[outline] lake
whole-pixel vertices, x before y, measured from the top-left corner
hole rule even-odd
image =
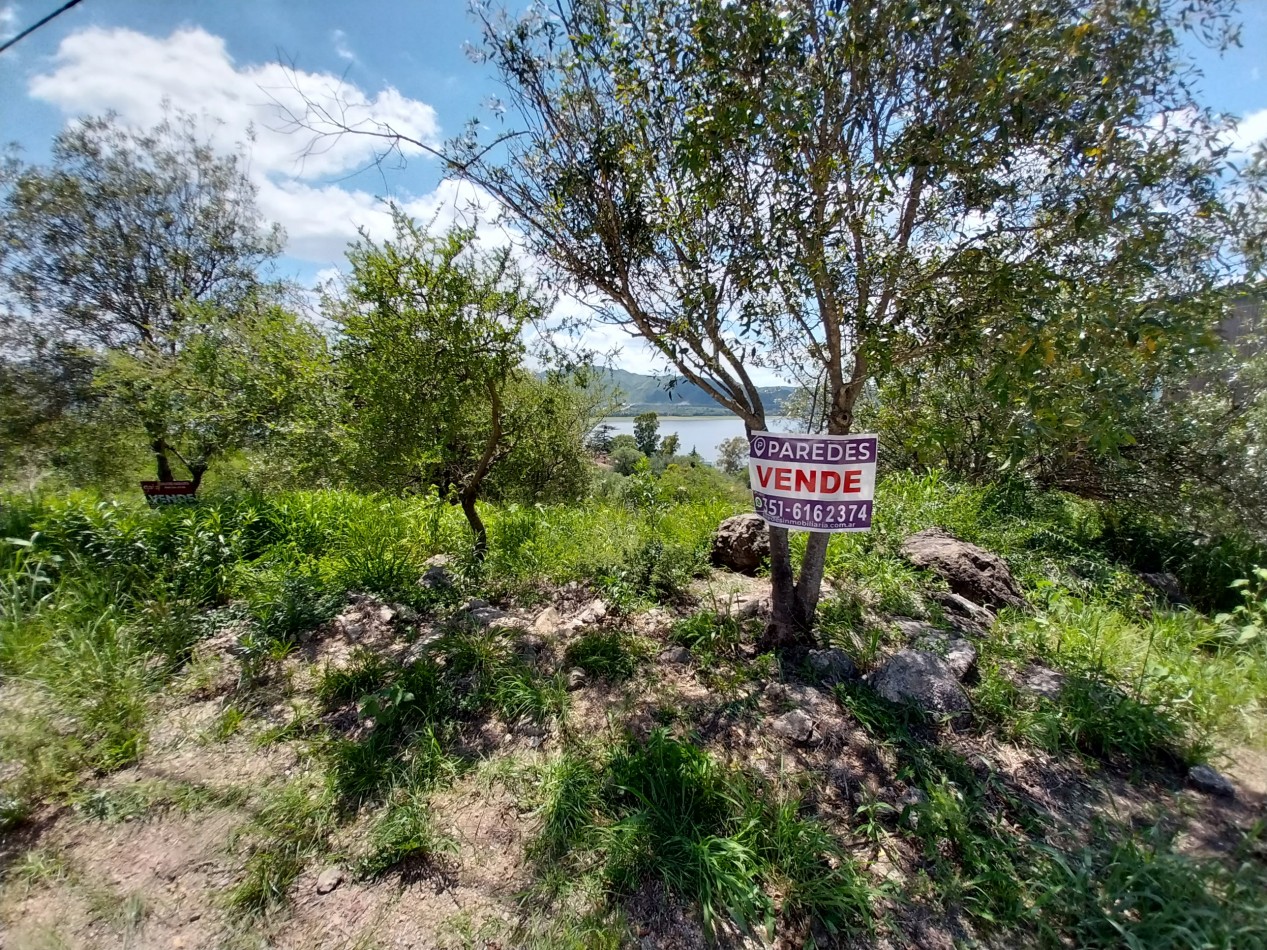
[[[680,440],[679,454],[688,455],[694,448],[707,462],[714,463],[717,458],[717,447],[726,439],[745,436],[745,428],[742,420],[734,416],[714,416],[676,417],[661,415],[659,419],[659,433],[661,437],[674,433],[678,435]],[[603,424],[611,426],[614,435],[633,434],[634,421],[632,417],[610,417],[603,420]],[[795,420],[781,417],[770,417],[767,424],[776,431],[788,431]]]

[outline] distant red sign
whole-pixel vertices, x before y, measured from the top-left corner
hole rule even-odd
[[[142,481],[140,485],[150,507],[154,508],[177,504],[190,504],[196,501],[196,487],[192,481]]]

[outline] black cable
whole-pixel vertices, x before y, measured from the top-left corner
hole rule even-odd
[[[0,53],[4,52],[9,48],[38,29],[81,2],[83,0],[69,0],[60,7],[0,45]]]

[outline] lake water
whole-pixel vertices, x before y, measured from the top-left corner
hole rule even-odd
[[[688,455],[694,448],[709,463],[715,462],[717,458],[717,447],[726,439],[745,436],[745,428],[742,420],[734,416],[698,417],[675,417],[661,415],[659,419],[659,433],[662,437],[675,432],[680,438],[679,454]],[[633,434],[634,421],[632,417],[611,417],[603,420],[603,424],[611,426],[614,435]],[[767,420],[772,430],[787,431],[794,420],[789,418],[773,417]]]

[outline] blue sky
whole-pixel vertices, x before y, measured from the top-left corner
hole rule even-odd
[[[250,170],[260,189],[261,209],[286,227],[290,240],[280,272],[309,284],[334,272],[358,227],[385,234],[382,198],[391,196],[420,218],[469,216],[481,197],[470,187],[441,183],[436,163],[417,153],[402,170],[363,170],[373,155],[370,141],[350,137],[323,154],[303,159],[304,137],[284,132],[271,99],[292,97],[281,62],[295,65],[307,91],[340,88],[345,96],[362,103],[362,114],[385,115],[434,143],[458,130],[497,89],[484,66],[470,62],[463,45],[479,37],[465,0],[409,0],[405,2],[306,0],[86,0],[0,57],[0,141],[19,142],[29,160],[42,159],[54,134],[71,116],[114,109],[132,123],[150,125],[161,119],[164,97],[176,107],[220,120],[214,136],[228,149],[254,127]],[[1237,138],[1244,147],[1267,137],[1267,0],[1242,0],[1242,46],[1220,55],[1191,41],[1188,48],[1204,73],[1201,92],[1207,105],[1243,119]],[[61,0],[0,0],[0,36],[9,35],[57,6]],[[620,343],[622,367],[647,372],[654,364],[645,347],[607,330],[607,337],[591,341],[602,349]]]

